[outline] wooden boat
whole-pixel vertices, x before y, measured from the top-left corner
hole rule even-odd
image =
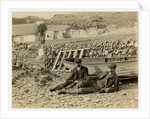
[[[90,74],[94,74],[101,73],[107,71],[108,71],[108,67],[107,67],[111,62],[112,64],[112,62],[117,64],[116,72],[118,76],[136,76],[137,78],[138,74],[138,58],[136,57],[120,57],[118,58],[82,58],[82,65],[88,67],[89,73]],[[72,71],[75,66],[74,59],[64,59],[63,62],[64,65]]]

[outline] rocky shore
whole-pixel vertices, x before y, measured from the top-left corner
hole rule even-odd
[[[43,73],[34,69],[32,71],[28,69],[29,70],[15,70],[11,73],[13,73],[12,84],[12,108],[53,108],[51,109],[59,108],[63,109],[64,108],[93,108],[138,108],[138,82],[136,81],[130,81],[130,80],[120,83],[120,91],[112,93],[107,93],[109,94],[103,93],[101,94],[96,92],[96,93],[80,95],[68,95],[70,94],[62,95],[58,95],[57,92],[49,92],[50,87],[51,87],[56,84],[63,82],[65,79],[69,74],[70,73],[54,73],[47,71],[42,71],[45,73]]]

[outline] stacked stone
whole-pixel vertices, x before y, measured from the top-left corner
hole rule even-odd
[[[38,45],[30,45],[26,43],[20,43],[16,44],[18,43],[13,43],[12,48],[12,63],[13,67],[15,64],[15,66],[22,67],[26,59],[31,59],[35,58],[38,54],[38,50],[40,46]]]
[[[126,41],[122,41],[118,40],[117,42],[115,41],[112,42],[111,40],[110,42],[108,41],[104,42],[100,44],[101,43],[95,42],[92,44],[91,43],[90,50],[91,51],[86,51],[85,53],[85,57],[95,58],[99,57],[104,58],[108,58],[123,57],[128,57],[137,56],[138,54],[138,46],[137,41],[133,40]]]
[[[54,63],[56,59],[57,55],[59,51],[60,50],[54,50],[50,47],[51,48],[45,47],[45,63],[44,63],[46,68],[51,69],[52,69]]]
[[[86,42],[80,41],[72,42],[62,43],[47,45],[44,46],[44,53],[45,51],[44,60],[44,64],[46,68],[51,69],[52,69],[53,66],[56,59],[57,55],[59,51],[70,50],[86,48],[89,48],[89,50],[86,50],[84,53],[83,57],[96,58],[107,58],[124,57],[128,57],[137,56],[138,54],[138,45],[136,40],[131,39],[127,41],[122,41],[118,40],[111,42],[113,41],[108,41],[100,43],[98,40],[94,42],[89,40]],[[22,67],[25,61],[25,64],[28,59],[33,60],[38,56],[38,51],[40,47],[40,45],[23,43],[13,43],[12,48],[12,65],[19,66],[17,67]]]

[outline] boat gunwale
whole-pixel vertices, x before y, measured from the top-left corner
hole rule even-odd
[[[106,63],[106,64],[109,64],[109,63],[125,63],[125,62],[133,62],[133,61],[138,61],[138,59],[133,59],[133,60],[125,60],[126,61],[98,62],[98,64]],[[70,62],[70,63],[75,63],[71,61],[68,61],[64,59],[63,62],[66,62],[67,63],[67,62]],[[91,58],[91,61],[92,59],[96,59],[96,58]],[[85,58],[82,58],[84,60]],[[97,58],[98,59],[98,58]]]

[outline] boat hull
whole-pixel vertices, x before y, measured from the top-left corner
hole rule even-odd
[[[114,61],[113,63],[116,63],[117,65],[116,72],[118,76],[136,76],[137,78],[138,74],[138,60],[129,60],[127,61]],[[111,64],[112,62],[102,62],[98,59],[94,59],[95,58],[91,59],[82,59],[82,65],[87,67],[89,71],[89,74],[94,74],[101,73],[107,71],[108,71],[108,65]],[[63,63],[65,66],[71,70],[73,70],[74,66],[75,68],[75,63],[73,62],[64,60]]]

